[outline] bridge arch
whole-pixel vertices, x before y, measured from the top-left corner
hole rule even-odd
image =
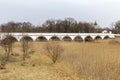
[[[102,37],[98,35],[95,37],[95,40],[99,40],[103,38]]]
[[[62,40],[67,41],[72,41],[72,38],[69,36],[64,36]]]
[[[60,41],[60,38],[56,36],[52,36],[50,39],[50,40],[55,41]]]
[[[83,41],[82,37],[78,35],[79,36],[75,36],[74,41],[78,41],[79,42]]]
[[[110,38],[107,34],[104,38],[105,39],[109,39]]]
[[[87,41],[93,41],[93,38],[89,35],[87,36],[86,36],[84,40]]]
[[[36,41],[47,41],[47,38],[43,36],[40,36],[36,38]]]
[[[20,41],[25,40],[29,41],[33,41],[32,37],[28,36],[23,36],[20,40]]]
[[[1,40],[3,44],[4,42],[4,44],[8,43],[13,42],[11,43],[18,42],[17,38],[11,35],[6,36],[4,39]]]

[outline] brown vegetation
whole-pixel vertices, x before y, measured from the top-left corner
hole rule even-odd
[[[29,55],[29,51],[31,44],[30,46],[30,42],[29,39],[24,39],[21,41],[21,45],[23,53],[23,58],[24,62]]]
[[[33,42],[32,49],[34,51],[35,51],[29,59],[26,59],[26,64],[25,66],[21,66],[22,58],[21,60],[22,53],[21,49],[21,45],[20,43],[16,43],[13,45],[14,51],[15,52],[19,54],[19,56],[13,56],[13,59],[17,62],[10,62],[6,65],[6,69],[0,70],[0,79],[3,80],[45,80],[119,80],[120,78],[120,57],[119,53],[120,51],[120,47],[119,42],[120,44],[120,39],[118,38],[113,40],[109,39],[103,40],[98,40],[96,44],[96,42],[88,42],[90,43],[83,42],[77,43],[79,42],[71,42],[57,41],[57,43],[61,45],[63,47],[64,51],[61,57],[56,63],[57,64],[51,64],[51,59],[47,56],[45,51],[44,46],[46,46],[46,42]],[[2,56],[2,53],[5,51],[1,48],[0,50],[1,54],[0,56]]]
[[[4,32],[43,32],[48,33],[46,32],[53,33],[57,33],[55,32],[60,33],[81,33],[79,32],[84,33],[93,33],[98,32],[100,33],[103,29],[98,26],[96,22],[95,23],[93,22],[94,23],[82,22],[77,22],[75,19],[71,18],[66,18],[63,20],[50,20],[44,21],[46,22],[41,25],[37,26],[32,25],[30,22],[9,22],[5,24],[2,24],[0,27],[1,27],[1,31]]]
[[[4,49],[5,53],[5,60],[8,61],[9,61],[10,54],[13,54],[13,43],[17,40],[14,38],[8,33],[9,34],[5,36],[7,37],[1,41],[1,45]]]
[[[55,42],[51,41],[53,42],[47,42],[45,46],[45,50],[47,55],[52,61],[53,63],[57,63],[55,62],[60,58],[62,53],[63,53],[64,50],[62,46],[59,46],[61,45],[57,43],[59,42]]]

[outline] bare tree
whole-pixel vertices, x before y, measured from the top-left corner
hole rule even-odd
[[[28,47],[29,43],[27,40],[23,39],[21,42],[22,46],[23,56],[23,60],[25,60],[28,55],[28,53],[29,45]]]
[[[48,57],[52,60],[53,63],[57,63],[56,62],[61,56],[61,54],[64,50],[62,46],[59,46],[61,45],[57,43],[52,41],[53,42],[47,42],[45,46],[45,49],[47,53],[46,53]]]
[[[23,37],[22,41],[21,39],[21,43],[23,54],[23,60],[25,61],[28,56],[29,58],[29,53],[31,42],[31,40],[27,37]],[[24,34],[23,32],[23,35],[24,36],[27,36],[25,35]]]
[[[5,52],[5,57],[6,61],[9,61],[10,54],[13,54],[13,43],[17,41],[16,40],[14,37],[11,37],[13,36],[8,33],[6,36],[6,38],[1,41],[2,47],[4,48]]]
[[[114,23],[116,24],[112,25],[116,28],[114,28],[115,33],[120,33],[120,20]]]

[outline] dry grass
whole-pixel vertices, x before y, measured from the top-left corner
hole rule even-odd
[[[31,46],[31,52],[30,56],[27,60],[25,65],[24,66],[20,65],[23,63],[22,60],[22,51],[20,47],[20,43],[16,43],[14,46],[14,52],[15,54],[19,54],[19,56],[12,56],[11,61],[6,65],[6,69],[2,70],[0,70],[0,80],[120,80],[120,38],[118,38],[114,40],[103,40],[95,42],[86,42],[88,43],[82,42],[59,42],[64,48],[64,52],[61,57],[56,64],[51,64],[52,62],[45,54],[44,48],[43,48],[46,42],[34,42]],[[0,47],[1,57],[4,52]]]

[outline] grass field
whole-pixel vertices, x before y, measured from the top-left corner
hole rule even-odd
[[[30,46],[30,55],[28,59],[27,57],[26,64],[24,65],[21,64],[23,63],[22,56],[22,51],[20,43],[15,43],[14,46],[13,50],[14,54],[17,54],[17,56],[10,56],[10,62],[7,63],[5,67],[7,69],[4,69],[0,70],[0,80],[120,80],[120,38],[116,38],[118,39],[113,39],[103,40],[91,42],[73,42],[75,41],[70,42],[58,41],[58,44],[59,42],[62,47],[63,45],[64,50],[63,54],[62,54],[60,59],[54,64],[52,64],[52,61],[46,56],[46,52],[44,49],[46,42],[33,42]],[[4,55],[4,51],[2,47],[0,47],[0,56]]]

